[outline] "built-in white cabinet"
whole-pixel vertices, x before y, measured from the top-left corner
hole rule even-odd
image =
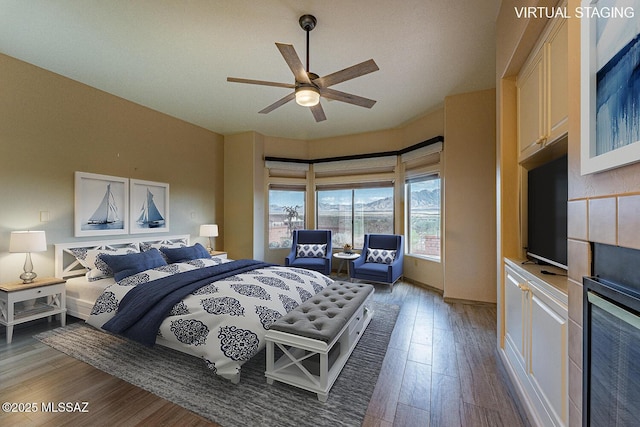
[[[543,35],[517,77],[518,138],[519,160],[522,163],[542,149],[552,145],[568,132],[568,32],[566,19],[557,19],[550,22]]]
[[[502,343],[500,350],[501,356],[533,424],[544,426],[566,426],[568,419],[568,299],[566,291],[566,273],[559,269],[534,265],[523,265],[521,261],[505,259],[503,304],[504,320]],[[557,275],[548,275],[550,280],[542,279],[541,270],[553,272]]]

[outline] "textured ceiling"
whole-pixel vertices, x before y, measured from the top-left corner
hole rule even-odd
[[[495,26],[500,0],[361,0],[357,1],[233,0],[119,0],[99,1],[77,0],[0,0],[0,52],[148,107],[222,134],[229,134],[252,130],[270,136],[301,139],[313,139],[399,127],[443,104],[444,96],[495,87]],[[380,71],[335,85],[335,89],[378,100],[371,110],[335,101],[321,100],[327,119],[317,124],[309,110],[291,102],[265,115],[257,112],[286,95],[289,89],[226,82],[228,76],[288,83],[295,82],[292,74],[276,47],[275,42],[293,44],[301,60],[306,63],[306,33],[298,26],[298,17],[307,13],[317,16],[317,26],[310,34],[310,71],[322,76],[372,58],[379,65]]]

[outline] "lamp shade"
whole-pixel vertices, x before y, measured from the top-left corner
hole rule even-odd
[[[20,253],[41,252],[47,250],[45,231],[15,231],[11,233],[9,248],[9,252],[16,253]]]
[[[215,237],[219,235],[218,228],[217,224],[206,224],[200,226],[200,236],[205,237]]]
[[[296,103],[302,106],[310,107],[318,104],[320,99],[320,95],[319,90],[312,86],[301,86],[295,89],[295,95]]]

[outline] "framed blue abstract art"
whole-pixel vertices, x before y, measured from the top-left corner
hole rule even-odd
[[[585,16],[581,18],[581,124],[581,175],[608,170],[635,162],[640,161],[640,0],[584,0],[581,7],[602,12]]]

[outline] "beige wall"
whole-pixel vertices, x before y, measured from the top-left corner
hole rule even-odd
[[[254,132],[248,132],[240,134],[225,136],[224,143],[224,184],[225,198],[224,209],[225,227],[224,232],[226,245],[224,249],[232,259],[241,259],[245,258],[264,259],[264,209],[263,156],[264,136]]]
[[[397,150],[405,146],[403,142],[401,132],[393,129],[352,135],[340,136],[331,138],[319,139],[309,141],[309,156],[313,159],[351,155],[356,154],[381,152]]]
[[[265,156],[306,159],[313,159],[353,155],[366,153],[392,151],[402,149],[438,135],[444,135],[444,107],[439,107],[399,128],[358,134],[311,140],[298,140],[264,136]]]
[[[496,145],[495,108],[495,89],[447,97],[445,101],[444,197],[444,298],[496,302],[496,273],[495,269],[496,221],[495,149]]]
[[[6,56],[0,56],[0,282],[15,281],[22,270],[24,254],[8,254],[10,232],[16,230],[46,230],[49,251],[33,254],[34,269],[40,276],[53,275],[53,243],[74,241],[73,211],[74,201],[74,172],[79,171],[170,183],[170,234],[190,234],[204,243],[204,238],[197,238],[199,224],[213,222],[223,225],[223,140],[222,136]],[[49,222],[40,222],[40,212],[49,212]],[[217,247],[224,247],[221,236],[215,242]],[[96,240],[103,237],[94,237],[83,240]]]

